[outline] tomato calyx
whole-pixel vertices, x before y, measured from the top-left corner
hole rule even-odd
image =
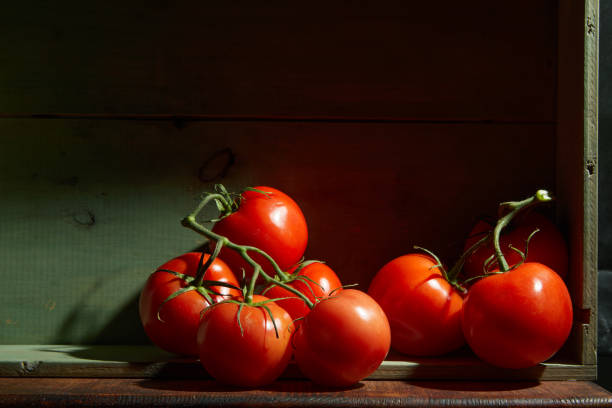
[[[438,268],[445,280],[455,289],[462,294],[464,295],[468,292],[465,284],[471,280],[471,279],[460,281],[459,277],[463,267],[468,257],[469,257],[477,250],[491,240],[490,233],[482,237],[462,254],[448,272],[446,270],[443,264],[437,256],[432,252],[424,248],[415,245],[413,248],[425,252],[435,260],[436,264],[429,269]]]
[[[227,295],[218,292],[212,287],[225,287],[230,289],[241,290],[237,287],[229,283],[221,281],[204,279],[204,275],[216,258],[218,251],[216,250],[204,263],[205,251],[200,257],[197,272],[195,277],[187,275],[168,269],[161,268],[155,272],[163,272],[171,274],[184,281],[186,285],[170,295],[159,305],[157,312],[157,319],[163,322],[160,314],[163,306],[171,300],[183,294],[191,291],[195,291],[205,298],[210,305],[217,303],[211,295],[222,297]]]
[[[471,282],[491,275],[500,274],[514,270],[523,265],[527,259],[530,242],[534,235],[539,232],[538,228],[534,229],[528,236],[525,241],[524,252],[511,244],[507,247],[519,254],[521,261],[513,265],[509,265],[503,254],[500,242],[501,231],[510,225],[515,216],[538,204],[549,202],[553,200],[552,195],[546,190],[538,190],[534,195],[520,201],[513,201],[500,203],[498,211],[499,217],[493,229],[488,231],[483,232],[484,236],[465,253],[469,253],[481,246],[486,244],[492,240],[494,253],[485,260],[483,264],[483,272],[481,275],[473,276],[462,281],[464,285]]]
[[[494,269],[498,262],[496,258],[495,254],[491,255],[483,264],[483,273],[480,275],[473,276],[462,281],[464,285],[476,280],[487,277],[492,275],[501,274],[514,270],[518,268],[525,263],[528,255],[528,250],[529,244],[532,238],[540,229],[536,229],[527,237],[525,244],[525,249],[526,250],[522,251],[510,244],[508,247],[518,253],[521,258],[521,261],[509,267],[508,271],[500,271]]]
[[[358,286],[358,283],[340,285],[334,288],[327,295],[317,295],[315,292],[315,288],[325,292],[325,287],[320,283],[308,276],[300,273],[305,268],[314,264],[325,264],[325,261],[315,260],[302,260],[291,269],[291,272],[287,272],[285,277],[275,276],[273,282],[264,288],[261,294],[265,296],[267,292],[271,290],[275,286],[285,287],[281,284],[290,284],[296,282],[301,282],[308,290],[315,304],[324,299],[333,297],[336,292],[343,289]],[[285,300],[283,298],[278,300]]]
[[[203,315],[209,309],[221,304],[226,303],[232,303],[238,305],[238,308],[236,316],[238,326],[240,330],[241,336],[244,336],[244,331],[240,317],[242,311],[245,306],[260,308],[264,309],[270,318],[272,322],[275,332],[276,338],[279,338],[278,328],[276,324],[274,316],[271,310],[266,304],[280,300],[291,299],[290,297],[280,298],[267,299],[262,301],[256,302],[246,300],[242,297],[240,298],[226,299],[222,301],[212,304],[203,310],[201,314]]]
[[[317,286],[322,289],[323,288],[319,283],[307,276],[300,274],[301,270],[308,266],[312,264],[319,263],[325,263],[324,261],[314,260],[310,260],[306,261],[302,260],[297,265],[293,271],[289,273],[284,273],[284,275],[275,275],[271,284],[265,288],[261,294],[264,295],[268,291],[275,285],[279,283],[289,284],[293,282],[300,281],[306,284],[306,285],[311,292],[313,298],[317,298],[310,284],[313,284]]]
[[[239,194],[231,193],[221,184],[215,184],[214,189],[214,193],[204,193],[205,199],[214,201],[215,204],[220,213],[218,218],[207,220],[207,222],[216,222],[228,216],[237,211],[240,205],[241,197]]]
[[[431,251],[425,248],[418,246],[414,246],[413,249],[422,251],[424,252],[435,260],[436,264],[430,267],[430,269],[437,268],[440,272],[442,276],[452,287],[458,291],[463,294],[467,293],[467,289],[459,282],[457,278],[463,262],[464,257],[463,256],[447,273],[446,269],[440,259]]]
[[[530,233],[525,242],[525,247],[524,251],[517,248],[511,244],[508,245],[508,248],[518,253],[521,259],[521,261],[509,267],[508,271],[514,270],[520,266],[525,263],[528,255],[529,245],[531,240],[536,233],[540,230],[536,228],[535,230]],[[483,271],[485,275],[490,274],[495,265],[498,265],[498,261],[495,254],[493,254],[483,263]]]
[[[208,222],[217,222],[226,217],[238,211],[244,198],[242,194],[229,192],[223,184],[214,184],[214,193],[205,193],[203,198],[214,201],[215,204],[220,213],[220,217],[205,221]],[[247,187],[242,191],[251,191],[259,193],[269,197],[270,193],[251,187]]]

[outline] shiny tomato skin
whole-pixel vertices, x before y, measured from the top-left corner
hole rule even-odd
[[[307,246],[308,236],[306,220],[300,208],[293,199],[279,190],[265,186],[258,186],[254,188],[269,194],[246,190],[242,195],[242,201],[237,211],[215,223],[212,230],[216,233],[226,237],[232,242],[240,245],[253,246],[262,250],[272,257],[283,271],[288,270],[300,261]],[[223,248],[220,255],[232,269],[239,275],[244,267],[247,280],[252,274],[252,269],[238,253],[228,248]],[[248,253],[270,274],[273,274],[273,269],[267,260],[258,254],[252,252]]]
[[[167,269],[190,276],[196,275],[201,253],[191,252],[175,258],[160,266],[157,271],[150,275],[141,292],[139,300],[139,314],[145,331],[152,343],[165,350],[177,354],[194,356],[198,354],[196,339],[196,335],[201,313],[209,304],[202,295],[194,291],[184,293],[165,303],[160,310],[160,305],[171,295],[187,285],[185,281],[174,275],[159,269]],[[224,282],[238,286],[237,281],[233,273],[220,258],[216,258],[204,275],[204,279]],[[215,291],[225,296],[211,296],[215,302],[240,294],[237,290],[224,287],[212,287]],[[210,257],[206,253],[204,263]],[[161,319],[158,319],[158,309]]]
[[[264,308],[244,305],[240,313],[240,320],[243,330],[242,334],[237,319],[239,305],[232,303],[221,303],[208,308],[204,313],[197,334],[200,361],[208,373],[216,379],[226,384],[243,387],[257,387],[271,383],[279,377],[288,365],[292,354],[290,341],[294,328],[290,315],[273,302],[266,304],[274,317],[279,337],[277,338],[272,320]],[[254,295],[253,302],[266,301],[266,297]],[[243,300],[237,296],[236,300]]]
[[[295,360],[299,368],[306,377],[319,384],[334,387],[347,387],[356,383],[365,378],[376,370],[387,355],[390,345],[390,329],[386,316],[376,301],[364,292],[352,289],[345,289],[339,293],[319,302],[303,320],[301,325],[296,329],[293,341]]]
[[[330,267],[323,263],[319,262],[315,262],[304,267],[295,275],[295,267],[290,272],[292,277],[302,276],[310,280],[303,280],[299,279],[289,282],[288,285],[296,289],[310,299],[313,303],[317,300],[327,297],[332,291],[337,294],[342,290],[340,280],[336,274]],[[279,286],[272,285],[263,292],[268,298],[279,298],[290,297],[294,299],[279,300],[275,302],[288,312],[294,320],[304,317],[310,310],[303,300],[299,299],[296,295]]]
[[[500,245],[505,258],[510,266],[521,262],[521,256],[509,247],[509,244],[524,252],[526,240],[534,230],[539,229],[529,242],[527,261],[541,263],[548,266],[563,278],[567,277],[568,265],[568,252],[565,240],[556,225],[545,216],[533,211],[523,215],[519,214],[512,224],[511,228],[502,231],[500,239]],[[492,243],[480,248],[466,259],[462,274],[466,278],[483,275],[483,263],[494,253]],[[465,244],[465,251],[474,244],[488,231],[492,230],[493,226],[484,221],[479,221],[472,230]]]
[[[444,354],[459,348],[465,344],[461,327],[461,311],[463,303],[463,296],[444,279],[433,258],[427,255],[415,253],[401,256],[389,262],[376,274],[369,287],[368,292],[380,305],[387,315],[391,329],[392,348],[404,354],[419,356],[434,356]]]
[[[465,300],[462,315],[462,326],[467,343],[478,357],[495,366],[514,369],[531,367],[548,359],[560,349],[569,335],[572,324],[572,303],[565,283],[553,270],[539,263],[526,263],[513,270],[502,274],[492,275],[478,281],[471,287]]]

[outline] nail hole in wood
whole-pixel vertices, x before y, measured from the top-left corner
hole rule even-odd
[[[586,164],[586,169],[588,173],[589,177],[590,176],[594,175],[596,168],[596,164],[595,160],[588,160]]]
[[[22,361],[20,365],[21,367],[22,374],[27,375],[29,375],[35,373],[38,369],[41,364],[41,361]]]

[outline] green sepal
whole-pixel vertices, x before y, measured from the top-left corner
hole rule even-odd
[[[208,287],[213,286],[219,286],[237,290],[241,290],[241,288],[232,284],[225,282],[221,281],[209,280],[204,280],[202,283],[203,285]]]
[[[296,299],[300,300],[302,299],[295,297],[291,296],[289,297],[285,297],[268,299],[258,302],[253,303],[250,305],[256,307],[264,305],[268,303],[284,300]]]
[[[497,260],[495,254],[493,254],[487,258],[483,264],[483,273],[485,274],[489,273],[490,266],[497,262]]]
[[[420,250],[426,253],[432,257],[438,263],[430,268],[431,269],[438,267],[441,272],[443,276],[446,281],[450,282],[449,279],[448,275],[440,259],[431,251],[425,248],[417,246],[412,247],[417,250]]]
[[[173,293],[169,296],[162,302],[158,308],[157,312],[157,316],[158,320],[164,322],[160,315],[161,310],[164,305],[171,300],[181,295],[190,291],[196,290],[197,289],[193,286],[186,286]]]
[[[195,290],[199,293],[204,297],[209,304],[210,305],[214,304],[215,303],[210,295],[207,290],[202,287],[199,287]]]
[[[243,308],[245,304],[241,302],[239,305],[237,313],[237,321],[240,331],[242,337],[244,336],[244,332],[240,318],[241,313]]]
[[[272,313],[268,306],[264,304],[262,304],[259,306],[265,309],[265,310],[269,315],[272,321],[275,332],[276,337],[277,339],[279,338],[278,329]]]
[[[247,187],[243,190],[246,191],[251,191],[259,193],[264,195],[269,198],[269,196],[273,193],[264,191],[251,187]]]
[[[301,261],[297,264],[297,268],[296,269],[291,275],[296,275],[304,268],[315,263],[319,263],[324,264],[326,263],[324,261],[314,260],[310,260],[306,261]]]
[[[214,201],[219,212],[224,213],[225,213],[226,209],[219,199],[214,199]]]
[[[359,284],[357,283],[352,283],[354,284],[349,284],[343,285],[339,287],[335,288],[328,294],[327,298],[332,297],[335,292],[341,289],[344,289],[359,286]]]
[[[322,285],[321,285],[310,278],[305,276],[299,276],[294,280],[298,280],[305,281],[304,283],[310,292],[312,296],[312,297],[316,299],[316,296],[313,289],[308,283],[309,282],[310,282],[318,286],[322,289],[323,289]]]
[[[172,270],[166,269],[158,269],[154,272],[164,272],[169,273],[183,280],[187,283],[191,283],[194,279],[194,277],[177,272]]]

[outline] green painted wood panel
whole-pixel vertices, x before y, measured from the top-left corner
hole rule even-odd
[[[263,2],[159,1],[145,2],[14,2],[0,15],[0,114],[11,115],[26,113],[182,114],[343,117],[381,117],[435,120],[482,120],[551,122],[555,120],[557,19],[556,1],[520,1],[510,4],[480,0],[446,3],[367,0],[359,2],[310,2],[298,4],[279,1]]]
[[[306,257],[328,261],[346,283],[359,283],[364,290],[375,272],[386,262],[420,244],[450,260],[461,248],[462,242],[478,214],[495,213],[497,202],[524,197],[541,187],[555,190],[554,127],[547,125],[471,125],[316,123],[190,122],[178,127],[172,121],[52,120],[0,119],[0,272],[3,282],[0,293],[0,344],[147,344],[137,316],[137,296],[146,277],[163,261],[203,245],[203,238],[180,225],[179,220],[193,209],[201,192],[211,188],[213,182],[202,182],[198,176],[216,174],[214,159],[209,169],[201,170],[213,153],[231,148],[236,160],[222,180],[233,191],[250,185],[269,184],[288,192],[302,207],[309,225],[310,239]]]

